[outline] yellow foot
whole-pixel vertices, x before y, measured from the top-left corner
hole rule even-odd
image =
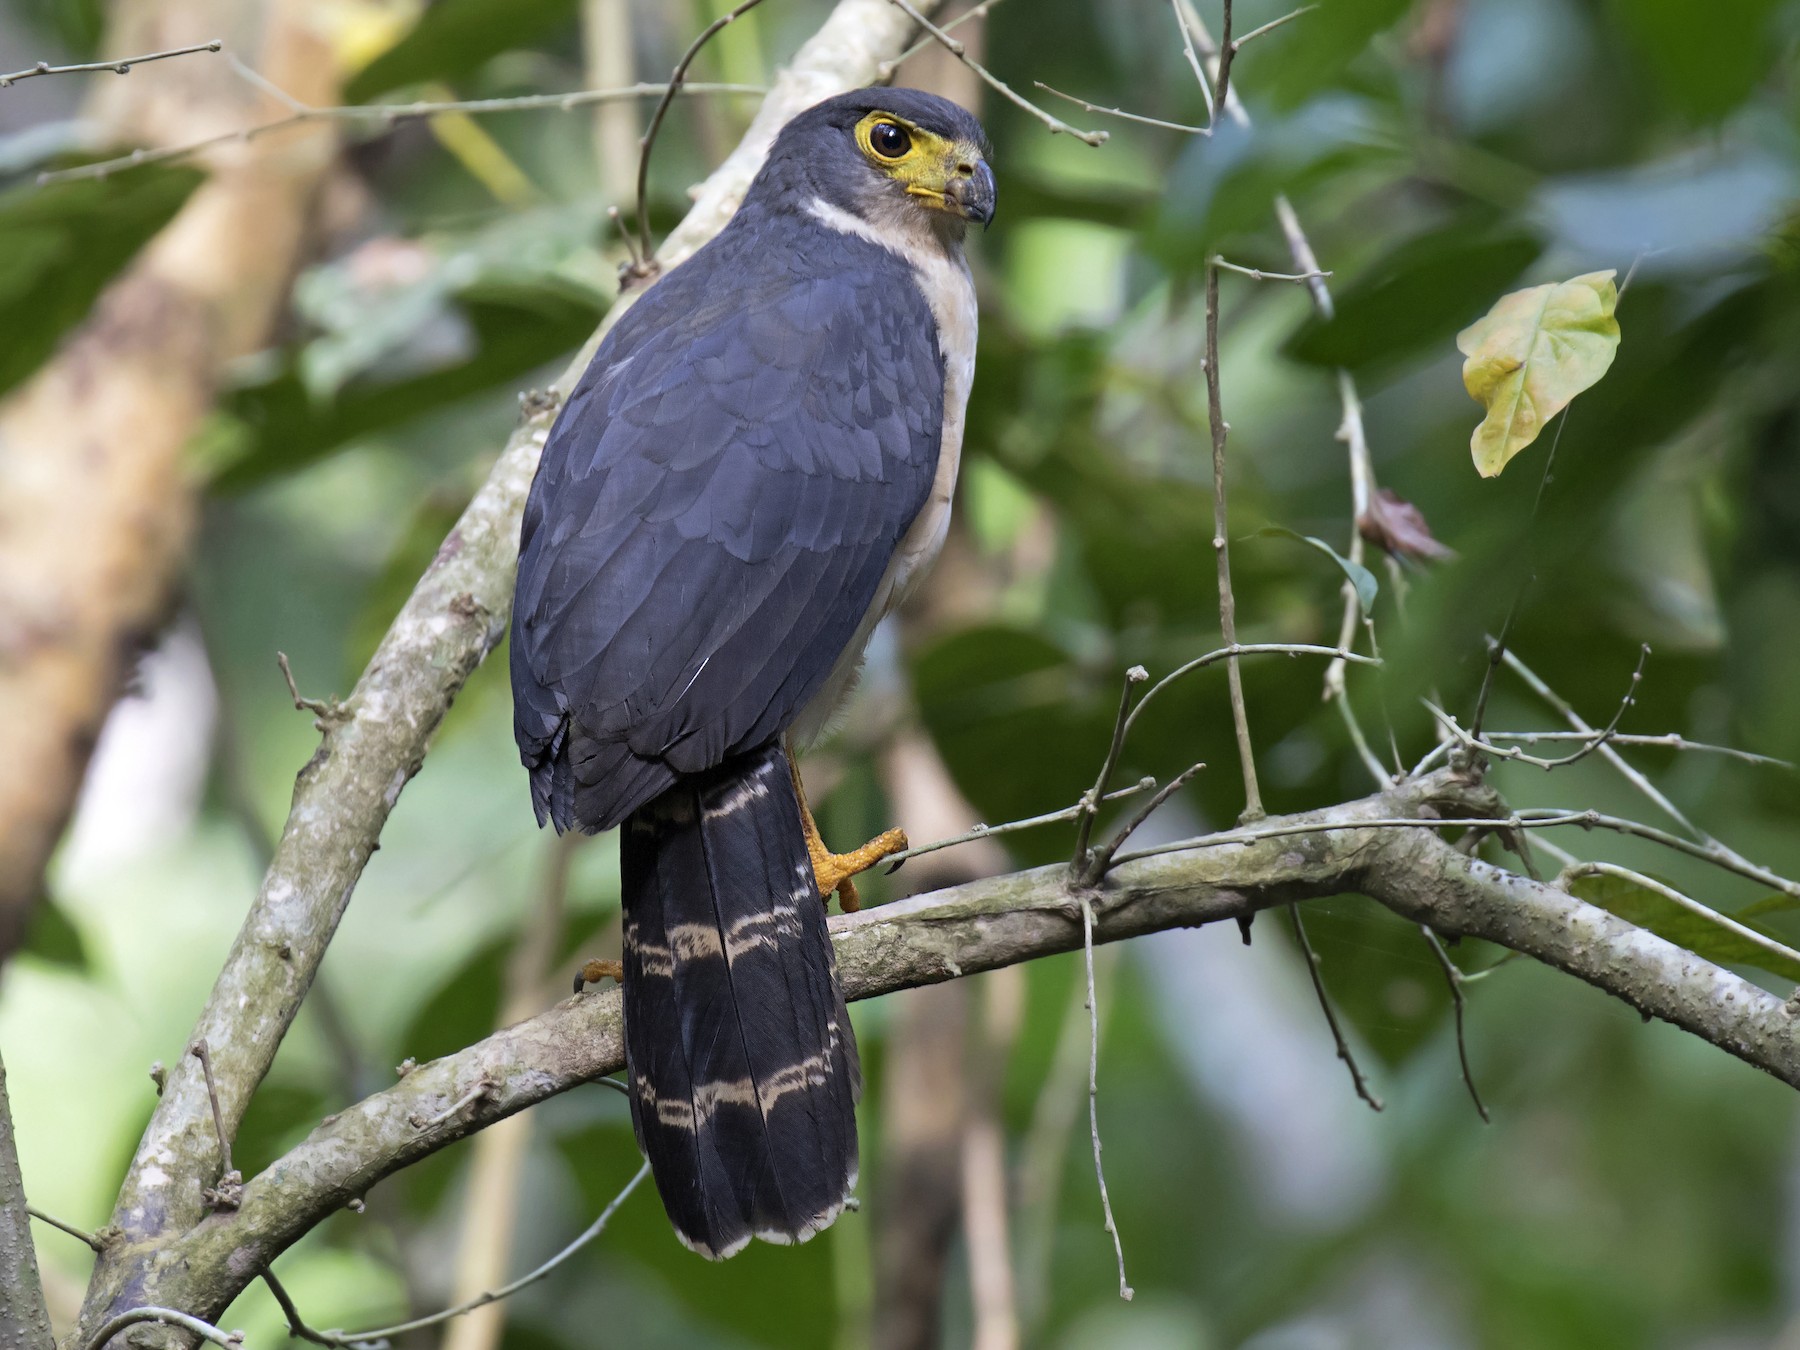
[[[860,902],[852,878],[887,858],[908,848],[908,839],[903,829],[893,828],[848,854],[834,854],[825,846],[809,806],[797,764],[789,751],[790,774],[800,806],[807,845],[821,899],[827,903],[834,893],[838,896],[840,907],[846,913],[857,912]]]
[[[582,992],[586,985],[600,982],[606,979],[622,982],[623,976],[623,965],[619,960],[597,959],[585,963],[574,979],[574,992],[578,994]]]
[[[827,901],[834,892],[838,897],[841,909],[847,913],[856,912],[861,904],[852,878],[887,858],[908,848],[908,839],[903,829],[893,828],[848,854],[833,854],[827,849],[809,816],[807,842],[821,899]]]

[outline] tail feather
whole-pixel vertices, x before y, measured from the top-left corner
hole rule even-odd
[[[683,781],[629,818],[622,836],[626,1039],[634,1124],[672,1222],[685,1244],[717,1260],[732,1255],[753,1236],[775,1242],[802,1242],[835,1220],[857,1178],[855,1104],[861,1090],[856,1051],[784,753],[774,745]]]

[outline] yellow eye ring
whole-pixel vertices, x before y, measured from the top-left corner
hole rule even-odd
[[[906,129],[894,121],[882,120],[873,123],[868,130],[868,144],[875,155],[886,161],[895,162],[905,157],[912,148],[912,137]]]

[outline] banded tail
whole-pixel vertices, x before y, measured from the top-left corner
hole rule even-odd
[[[861,1091],[858,1058],[784,750],[773,744],[683,780],[629,817],[621,836],[625,1034],[634,1127],[677,1235],[688,1247],[712,1259],[725,1259],[755,1237],[778,1243],[802,1242],[834,1221],[858,1178],[855,1105]]]

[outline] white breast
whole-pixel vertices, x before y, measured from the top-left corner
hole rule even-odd
[[[950,255],[928,230],[882,232],[856,216],[819,198],[810,205],[811,213],[832,228],[859,235],[900,255],[907,262],[935,320],[943,369],[943,422],[937,466],[928,498],[900,542],[879,585],[872,604],[821,691],[796,720],[791,739],[803,745],[817,736],[847,694],[860,668],[865,648],[876,625],[911,594],[940,552],[947,533],[960,461],[967,404],[974,372],[977,331],[977,302],[967,262],[959,252]]]

